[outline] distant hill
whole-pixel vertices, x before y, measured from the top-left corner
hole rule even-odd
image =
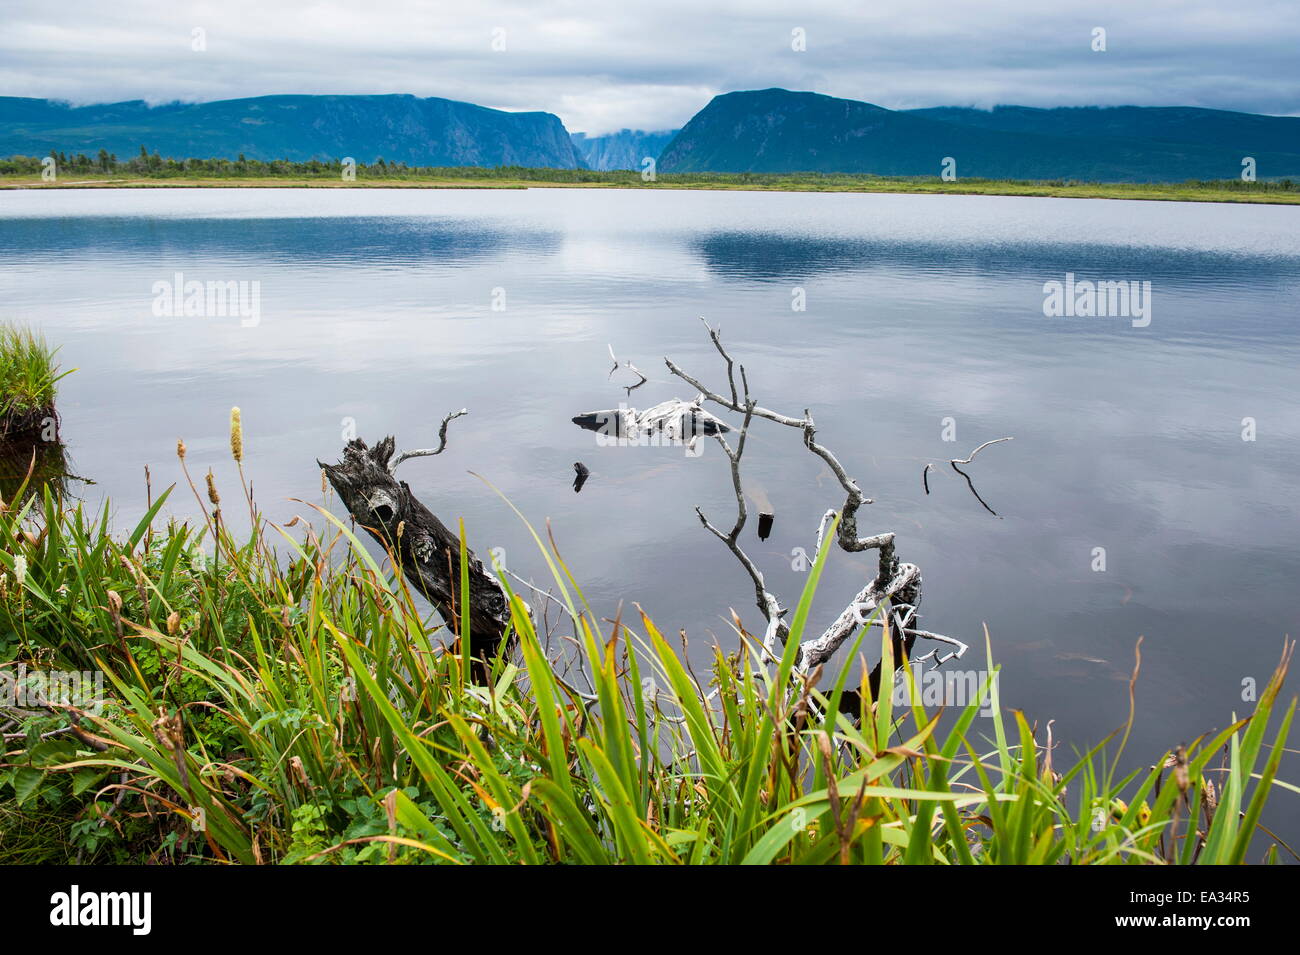
[[[1198,109],[1135,107],[1043,110],[1012,106],[990,111],[959,108],[893,111],[872,104],[806,92],[771,89],[720,94],[692,118],[660,155],[660,172],[832,172],[889,175],[938,175],[944,157],[953,157],[960,178],[1077,179],[1095,181],[1136,182],[1234,178],[1240,175],[1242,157],[1254,156],[1260,178],[1300,177],[1300,119]]]
[[[954,107],[941,107],[906,111],[909,115],[1002,131],[1074,137],[1099,137],[1224,147],[1246,155],[1269,152],[1300,154],[1300,119],[1193,107],[1066,107],[1046,109],[1017,106],[999,106],[989,110]]]
[[[584,133],[572,133],[572,140],[588,167],[595,170],[642,170],[645,157],[657,159],[665,146],[676,136],[678,130],[650,131],[624,129],[619,132],[590,138]]]
[[[46,155],[52,150],[93,155],[103,148],[125,160],[138,153],[141,146],[170,158],[237,158],[308,160],[351,157],[368,164],[379,158],[426,166],[520,166],[582,169],[583,162],[558,116],[542,112],[506,112],[451,100],[400,95],[279,95],[195,104],[148,105],[139,101],[79,107],[47,100],[0,97],[0,155]]]

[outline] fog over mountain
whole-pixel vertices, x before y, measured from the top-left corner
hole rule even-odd
[[[589,168],[597,170],[614,170],[643,169],[646,158],[656,159],[665,147],[679,131],[671,130],[650,132],[626,129],[602,136],[589,137],[584,133],[572,133],[573,142]]]

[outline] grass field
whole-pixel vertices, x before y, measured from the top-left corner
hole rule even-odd
[[[1179,183],[1103,183],[970,179],[947,182],[935,177],[884,177],[857,175],[786,174],[660,174],[655,182],[645,182],[633,171],[596,172],[585,170],[510,170],[451,170],[435,175],[404,173],[384,175],[367,168],[351,181],[345,181],[336,173],[201,176],[165,171],[154,174],[140,172],[69,174],[47,183],[37,174],[0,174],[0,189],[134,188],[389,188],[444,189],[610,188],[689,190],[989,195],[1070,198],[1283,204],[1300,204],[1300,188],[1289,181],[1247,183],[1233,180]]]

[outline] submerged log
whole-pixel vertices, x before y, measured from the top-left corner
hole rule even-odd
[[[508,630],[510,617],[507,599],[499,582],[469,550],[468,554],[469,584],[468,602],[460,599],[460,539],[411,493],[409,486],[393,476],[389,463],[396,447],[390,435],[369,449],[363,440],[353,438],[344,449],[341,461],[333,466],[317,462],[357,523],[394,555],[405,577],[436,609],[459,636],[463,636],[461,608],[468,603],[470,642],[478,677],[485,681],[490,663]]]

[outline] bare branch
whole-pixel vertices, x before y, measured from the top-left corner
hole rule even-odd
[[[461,409],[447,414],[442,420],[439,430],[439,446],[435,449],[426,449],[406,451],[397,454],[388,466],[389,474],[395,473],[397,466],[407,459],[423,456],[432,456],[442,453],[446,446],[448,425],[451,420],[469,414],[466,408]]]
[[[739,367],[744,387],[743,403],[736,389],[733,360],[722,344],[719,332],[704,322],[711,340],[726,363],[731,397],[715,392],[665,357],[668,371],[700,391],[698,402],[709,401],[746,417],[735,452],[720,435],[716,436],[731,462],[732,480],[738,503],[738,519],[729,535],[712,525],[697,507],[702,524],[729,547],[754,581],[757,605],[769,623],[763,644],[770,657],[778,638],[783,644],[790,634],[775,596],[766,590],[761,572],[739,546],[738,539],[746,518],[745,500],[741,490],[740,461],[751,420],[758,417],[801,430],[805,447],[826,464],[846,494],[835,535],[842,550],[857,553],[871,548],[879,551],[877,573],[845,610],[818,636],[804,641],[799,648],[798,673],[816,673],[855,632],[868,623],[883,626],[888,622],[897,666],[909,654],[915,639],[930,639],[955,648],[941,658],[937,649],[922,657],[942,662],[962,655],[967,648],[963,642],[918,628],[915,623],[921,598],[921,574],[916,565],[899,562],[895,555],[895,535],[889,532],[863,537],[858,536],[857,511],[865,504],[871,503],[834,454],[816,441],[816,427],[809,409],[799,418],[760,407],[750,396],[744,365]],[[817,551],[820,555],[826,532],[836,512],[832,509],[824,514],[818,526]],[[879,663],[868,679],[874,695],[883,679]],[[954,468],[973,459],[984,447],[1011,438],[1001,438],[977,447],[966,460],[953,460]],[[922,473],[924,489],[929,493],[928,476],[934,465],[928,463]],[[873,619],[887,602],[890,618]]]
[[[962,657],[969,648],[964,642],[948,636],[917,629],[907,629],[908,633],[920,638],[939,642],[958,648],[940,657],[938,647],[921,656],[912,658],[912,662],[920,662],[928,659],[933,661],[936,666],[941,665],[949,660]]]
[[[975,487],[971,478],[966,472],[961,470],[955,461],[950,462],[953,469],[965,479],[969,488],[974,496],[985,509],[995,516],[999,516],[997,514],[979,494]]]
[[[1013,440],[1013,437],[1007,436],[985,442],[974,449],[968,457],[963,459],[951,459],[951,464],[970,464],[978,453],[988,446],[999,443]]]
[[[643,374],[631,361],[625,361],[620,363],[615,354],[611,344],[607,346],[609,351],[610,356],[613,361],[613,366],[608,376],[612,378],[613,373],[618,370],[620,364],[628,369],[638,376],[640,380],[637,383],[630,386],[622,386],[628,395],[630,396],[631,391],[640,387],[648,382],[648,377]]]
[[[825,533],[829,523],[833,519],[837,516],[837,512],[833,508],[826,511],[820,521],[816,538],[815,554],[820,554],[824,540]]]
[[[985,509],[995,516],[999,516],[978,493],[969,474],[961,469],[958,465],[963,464],[969,465],[978,454],[985,448],[995,444],[1012,440],[1014,437],[1007,436],[985,442],[977,447],[965,458],[950,459],[950,466],[965,479],[973,495]],[[930,491],[928,484],[928,473],[936,468],[932,462],[926,464],[923,470],[923,485],[927,496]]]
[[[778,639],[783,643],[788,629],[782,618],[784,612],[775,596],[766,589],[763,576],[753,561],[740,546],[738,541],[747,519],[747,510],[741,481],[740,464],[753,414],[754,403],[746,393],[747,408],[745,420],[740,430],[736,450],[732,449],[721,433],[714,436],[729,459],[733,486],[737,501],[737,518],[730,532],[725,534],[708,520],[698,506],[696,512],[703,526],[723,542],[746,570],[754,584],[757,607],[768,623],[764,646],[770,652]]]
[[[733,405],[738,405],[739,403],[733,370],[734,362],[723,346],[720,339],[720,328],[715,331],[701,315],[701,320],[707,330],[712,341],[726,363],[727,373]],[[748,395],[748,388],[747,383],[745,390]]]
[[[867,623],[877,607],[887,599],[899,598],[897,602],[912,607],[918,604],[921,579],[919,568],[912,564],[902,563],[891,578],[876,577],[860,591],[854,600],[820,636],[805,641],[800,648],[799,670],[806,671],[827,662],[846,639]]]
[[[889,548],[892,555],[893,534],[878,535],[860,539],[857,535],[856,512],[862,505],[872,503],[845,470],[834,454],[815,440],[816,428],[810,412],[806,409],[802,418],[785,415],[755,405],[748,413],[803,431],[805,446],[825,462],[841,485],[847,497],[838,531],[839,542],[844,549],[853,552],[877,548]],[[666,365],[671,372],[699,390],[702,398],[737,412],[747,412],[736,400],[730,400],[708,388],[685,372],[670,359],[665,358]],[[725,358],[730,359],[718,340],[718,333],[710,328],[710,335]]]
[[[665,358],[665,363],[671,373],[690,384],[706,399],[738,413],[745,413],[745,408],[737,401],[731,401],[707,388],[698,381],[687,374],[670,359]],[[800,419],[792,418],[769,410],[756,405],[752,415],[792,427],[802,427],[804,422]]]
[[[955,658],[961,658],[969,648],[967,644],[955,638],[921,629],[904,626],[900,628],[910,636],[942,643],[957,649],[939,657],[939,649],[935,648],[928,653],[910,658],[910,663],[916,663],[932,659],[936,666]],[[884,623],[878,618],[871,619],[868,625],[872,627],[881,627]]]

